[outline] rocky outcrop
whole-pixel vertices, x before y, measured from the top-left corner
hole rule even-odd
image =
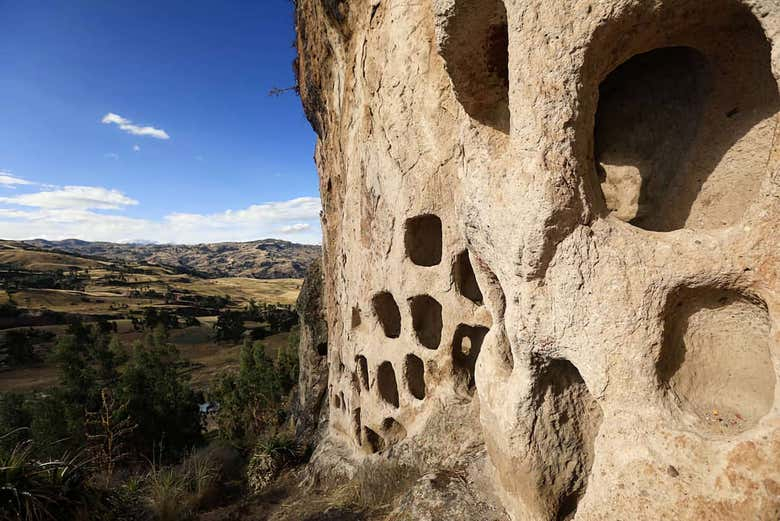
[[[329,328],[329,445],[341,444],[344,458],[410,460],[435,473],[466,468],[465,489],[474,494],[496,494],[515,520],[780,519],[780,233],[780,145],[778,127],[780,56],[773,48],[780,30],[780,5],[772,0],[613,0],[598,2],[523,0],[422,0],[418,2],[297,0],[298,74],[302,101],[319,137],[315,154],[323,203],[325,315]]]
[[[297,439],[308,447],[315,446],[321,434],[320,429],[325,426],[328,415],[326,396],[328,377],[327,353],[328,349],[328,331],[322,307],[322,275],[320,261],[315,261],[309,267],[296,304],[299,320],[299,380],[296,401],[293,408],[293,419],[295,426]]]

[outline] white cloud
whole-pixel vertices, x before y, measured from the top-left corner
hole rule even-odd
[[[133,146],[133,151],[138,152],[139,152],[141,148],[140,147],[140,146],[136,144],[136,145]]]
[[[319,198],[305,197],[284,201],[264,203],[237,210],[229,210],[211,214],[173,213],[156,220],[130,217],[116,212],[100,212],[94,210],[120,210],[139,203],[120,192],[97,187],[65,187],[61,189],[0,199],[0,204],[5,203],[33,208],[29,210],[0,207],[0,237],[8,239],[28,239],[37,237],[54,240],[76,237],[85,240],[101,240],[119,242],[142,239],[163,243],[190,243],[232,241],[246,241],[272,237],[313,244],[322,242],[318,224],[321,207]]]
[[[116,160],[119,159],[119,155],[115,153],[108,153],[104,154],[104,157],[107,158]]]
[[[10,173],[0,170],[0,186],[13,189],[17,186],[26,185],[35,185],[36,183],[17,177]]]
[[[141,126],[135,125],[129,120],[113,113],[108,113],[102,118],[101,122],[104,124],[115,124],[122,130],[130,134],[140,136],[147,136],[163,140],[167,140],[171,137],[164,130],[155,128],[151,126]]]
[[[279,230],[283,233],[298,233],[306,231],[310,229],[311,225],[307,223],[294,223],[296,224],[282,226]]]
[[[133,205],[137,205],[138,201],[130,198],[116,190],[109,190],[101,187],[79,186],[66,186],[61,188],[33,193],[23,194],[11,197],[0,197],[0,203],[47,209],[68,209],[87,210],[91,209],[108,210],[114,210]]]

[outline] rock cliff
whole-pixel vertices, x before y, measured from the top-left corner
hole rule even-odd
[[[315,446],[321,435],[320,431],[325,425],[329,412],[326,397],[328,372],[327,355],[328,330],[323,313],[322,300],[322,275],[320,261],[315,261],[309,267],[296,304],[300,324],[299,353],[299,379],[296,402],[293,407],[296,436],[304,446]]]
[[[318,452],[333,451],[350,466],[377,459],[410,461],[426,470],[456,472],[462,479],[455,495],[502,508],[515,520],[776,520],[780,518],[780,233],[780,145],[778,141],[780,4],[777,0],[504,0],[297,0],[297,75],[305,111],[319,137],[315,154],[322,198],[324,302],[328,333],[328,437]]]

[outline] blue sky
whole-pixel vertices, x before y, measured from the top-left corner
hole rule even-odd
[[[270,88],[293,86],[294,30],[290,0],[223,1],[201,0],[70,1],[0,0],[0,238],[22,239],[35,237],[125,241],[137,239],[185,243],[277,237],[307,243],[320,242],[317,178],[312,158],[315,136],[303,114],[299,99],[292,92],[275,98],[268,95]]]

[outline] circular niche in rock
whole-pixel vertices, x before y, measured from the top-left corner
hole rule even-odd
[[[598,106],[595,118],[594,149],[595,167],[607,209],[615,216],[640,228],[653,231],[671,231],[683,228],[710,229],[736,224],[759,194],[761,185],[772,167],[772,154],[780,97],[771,66],[770,45],[759,23],[748,9],[738,2],[715,0],[711,8],[698,6],[675,16],[667,12],[668,25],[654,34],[652,24],[662,23],[655,19],[635,25],[649,27],[645,34],[638,34],[634,40],[645,47],[611,71],[600,84]]]
[[[766,304],[760,300],[732,290],[713,288],[683,288],[670,296],[665,311],[664,339],[657,365],[659,380],[679,407],[691,416],[698,430],[706,434],[729,435],[748,430],[770,411],[774,400],[776,378],[771,353],[774,347],[770,332],[771,323]]]

